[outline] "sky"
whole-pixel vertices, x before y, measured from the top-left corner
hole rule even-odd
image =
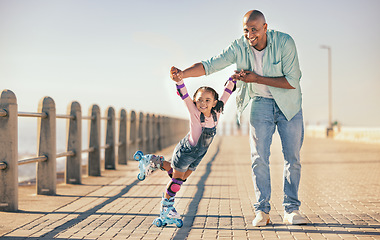
[[[16,93],[19,111],[28,112],[36,111],[40,100],[45,96],[51,96],[56,104],[57,114],[65,114],[70,103],[75,100],[81,104],[83,115],[87,115],[91,104],[99,104],[103,115],[108,106],[114,106],[117,112],[122,108],[156,114],[184,118],[188,117],[186,108],[176,93],[174,82],[168,77],[171,65],[184,69],[195,63],[217,55],[233,41],[242,35],[242,19],[247,10],[258,9],[264,13],[269,28],[289,33],[296,43],[302,73],[301,84],[303,95],[303,110],[305,122],[309,124],[326,124],[328,117],[328,51],[319,47],[326,44],[332,48],[332,86],[333,120],[339,121],[343,126],[380,127],[380,66],[378,57],[380,53],[380,13],[380,0],[331,0],[309,1],[293,0],[255,1],[249,0],[233,1],[221,0],[217,1],[197,0],[188,1],[146,0],[136,1],[122,0],[0,0],[0,89],[9,89]],[[204,84],[222,92],[224,83],[235,70],[235,65],[207,77],[185,79],[190,94]],[[225,121],[234,121],[235,111],[234,94],[226,107],[224,117]]]

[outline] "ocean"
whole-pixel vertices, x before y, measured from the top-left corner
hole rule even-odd
[[[37,118],[25,118],[19,117],[18,122],[18,160],[24,159],[37,156],[38,149],[37,128]],[[67,120],[63,119],[57,119],[56,126],[56,144],[57,154],[59,153],[66,152],[67,132],[66,130]],[[36,177],[36,163],[30,163],[32,164],[18,165],[18,179],[19,183],[32,183]],[[82,149],[88,149],[88,121],[82,121]],[[66,156],[61,158],[57,158],[57,172],[61,172],[65,170],[65,166]],[[82,156],[82,165],[87,165],[87,159],[88,153],[84,153]],[[101,143],[104,145],[104,142]]]

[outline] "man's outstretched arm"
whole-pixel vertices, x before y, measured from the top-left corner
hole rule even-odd
[[[202,63],[195,63],[195,64],[184,70],[183,71],[173,66],[171,69],[170,74],[170,75],[172,79],[177,78],[182,79],[192,77],[199,77],[205,75],[205,71],[204,67]]]

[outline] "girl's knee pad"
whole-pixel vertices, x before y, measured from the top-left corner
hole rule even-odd
[[[172,197],[174,197],[176,194],[180,189],[182,184],[183,184],[183,180],[179,178],[172,178],[168,188],[167,189],[167,194]]]

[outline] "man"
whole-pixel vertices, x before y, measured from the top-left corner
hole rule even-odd
[[[270,146],[276,125],[281,139],[285,162],[284,169],[284,196],[283,205],[285,209],[283,221],[288,224],[306,224],[307,220],[298,212],[300,204],[298,197],[298,191],[301,167],[300,162],[300,150],[302,145],[304,132],[303,125],[303,118],[301,106],[301,91],[299,83],[301,76],[296,48],[293,39],[287,34],[267,29],[267,24],[264,16],[259,10],[252,10],[245,14],[243,21],[244,36],[236,40],[219,55],[201,63],[197,63],[183,71],[173,67],[171,71],[171,77],[187,78],[208,75],[221,70],[232,64],[236,64],[238,69],[232,77],[238,81],[237,88],[237,107],[239,116],[251,100],[252,100],[250,122],[250,139],[253,180],[257,202],[254,204],[256,217],[252,222],[253,226],[266,226],[270,221],[269,217],[271,189],[269,164]]]

